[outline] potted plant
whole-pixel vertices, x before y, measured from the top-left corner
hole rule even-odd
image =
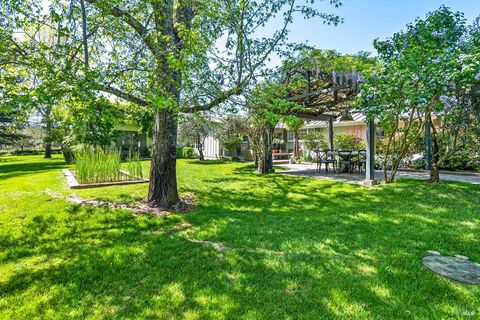
[[[272,142],[272,152],[275,153],[281,153],[282,151],[282,147],[285,143],[285,141],[281,139],[275,138],[274,138]]]

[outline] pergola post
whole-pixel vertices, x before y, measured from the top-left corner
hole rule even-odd
[[[331,151],[332,150],[334,149],[334,134],[333,123],[333,119],[331,116],[328,121],[329,137],[329,142]]]
[[[430,121],[426,121],[425,124],[425,168],[426,170],[430,170],[432,166],[431,162],[431,126]]]
[[[377,181],[375,179],[374,163],[375,157],[375,124],[373,119],[368,121],[366,132],[366,171],[365,169],[366,175],[365,179],[362,183],[366,186],[372,186],[377,184]]]

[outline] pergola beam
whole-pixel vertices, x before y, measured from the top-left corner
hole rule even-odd
[[[308,91],[311,90],[309,86],[306,93],[301,94],[286,98],[285,100],[290,101],[294,101],[301,100],[306,98],[310,98],[319,96],[323,94],[331,93],[340,91],[346,89],[351,89],[349,86],[345,85],[333,85],[333,86],[319,90],[315,91]]]
[[[328,121],[331,119],[333,119],[337,117],[334,115],[320,113],[304,111],[300,111],[296,113],[297,117],[310,120],[323,121]]]

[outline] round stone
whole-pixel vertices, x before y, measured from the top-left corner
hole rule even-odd
[[[434,272],[450,279],[460,282],[468,284],[480,284],[480,264],[478,264],[466,259],[456,257],[437,255],[430,255],[422,258],[422,263],[425,267]]]

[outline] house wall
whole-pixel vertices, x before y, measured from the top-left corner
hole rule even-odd
[[[355,123],[350,124],[352,125],[347,125],[343,124],[334,126],[334,135],[355,133],[357,136],[366,142],[366,125]],[[302,129],[304,133],[309,132],[321,132],[325,140],[325,141],[329,141],[329,132],[328,127],[322,127],[320,128],[314,128]],[[293,150],[293,134],[287,134],[287,142],[286,146],[289,153]],[[304,150],[304,142],[300,136],[299,144],[301,149]]]
[[[204,156],[207,158],[217,158],[221,156],[221,151],[220,144],[219,140],[215,138],[213,132],[211,132],[206,139],[204,145]]]

